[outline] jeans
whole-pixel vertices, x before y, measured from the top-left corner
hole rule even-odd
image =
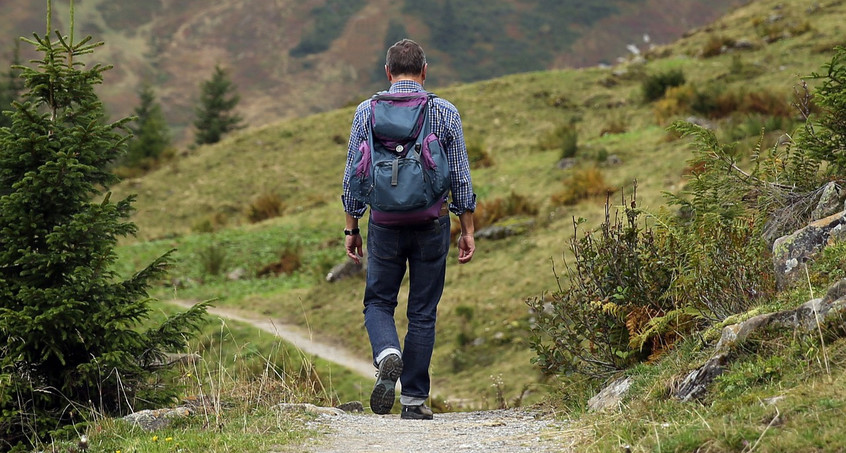
[[[402,351],[403,369],[400,379],[403,397],[428,398],[430,387],[429,369],[435,340],[435,327],[437,307],[443,291],[450,234],[450,219],[447,215],[424,225],[389,227],[378,225],[371,221],[368,228],[367,247],[368,255],[364,309],[365,324],[371,344],[374,360],[384,349],[393,348]],[[401,284],[406,271],[407,264],[409,273],[409,293],[407,307],[408,328],[403,348],[400,347],[394,316]]]

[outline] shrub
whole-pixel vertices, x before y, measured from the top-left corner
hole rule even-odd
[[[528,216],[532,217],[537,215],[539,211],[537,204],[526,196],[512,192],[505,198],[498,198],[488,201],[481,201],[477,203],[477,207],[474,213],[474,225],[476,230],[495,224],[497,221],[514,216]],[[454,221],[451,226],[451,235],[453,239],[457,238],[460,231],[460,224]]]
[[[653,75],[649,75],[642,83],[642,91],[645,102],[652,102],[663,97],[668,88],[685,84],[685,79],[683,70],[675,69]]]
[[[597,166],[591,166],[580,169],[576,169],[563,181],[564,189],[551,197],[554,204],[561,205],[573,205],[585,199],[597,196],[603,196],[612,193],[616,190],[606,183],[602,172]]]
[[[701,53],[704,58],[708,58],[720,55],[723,53],[725,48],[733,46],[735,41],[732,39],[712,34],[704,46]]]
[[[567,158],[574,157],[578,149],[578,134],[575,125],[571,123],[559,125],[538,139],[538,147],[543,150],[561,150],[560,158]]]
[[[198,251],[198,262],[204,275],[215,276],[222,274],[224,272],[227,261],[228,252],[225,244],[213,243]]]
[[[246,216],[251,223],[255,223],[272,218],[277,217],[283,213],[285,208],[284,202],[280,196],[274,193],[263,193],[254,199],[252,203],[248,206]]]
[[[471,168],[487,168],[494,165],[494,161],[488,152],[475,140],[471,141],[468,140],[466,147],[469,161]]]
[[[667,323],[659,328],[650,325],[650,321],[666,314],[674,308],[667,291],[673,281],[674,263],[666,259],[674,247],[655,235],[649,228],[640,228],[638,218],[641,214],[632,198],[631,207],[624,208],[623,217],[616,212],[612,220],[610,202],[606,199],[606,218],[598,230],[579,236],[578,222],[574,221],[575,234],[570,243],[575,262],[567,266],[568,288],[561,287],[548,298],[534,298],[527,302],[537,317],[530,343],[537,353],[535,362],[547,373],[579,373],[595,377],[605,376],[627,367],[665,348],[675,340],[677,326],[691,319],[690,315],[681,316],[674,311],[675,323]]]

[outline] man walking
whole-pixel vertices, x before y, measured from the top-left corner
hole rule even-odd
[[[431,129],[447,153],[452,201],[443,200],[437,220],[404,224],[380,224],[371,217],[368,226],[367,248],[369,253],[364,301],[364,318],[378,375],[370,400],[371,409],[378,414],[388,414],[394,405],[396,381],[400,379],[401,389],[402,419],[433,419],[432,411],[425,403],[429,396],[430,386],[429,370],[434,344],[437,307],[443,291],[447,256],[450,242],[450,211],[458,216],[461,228],[458,244],[458,262],[464,264],[471,260],[475,251],[473,214],[476,206],[460,115],[451,102],[435,97],[427,105]],[[353,163],[363,141],[367,141],[371,122],[371,101],[367,100],[359,105],[353,118],[343,185],[342,199],[346,214],[345,247],[347,255],[357,263],[363,255],[363,241],[359,231],[359,219],[363,216],[367,206],[352,196],[350,182],[354,172]],[[423,50],[415,41],[404,39],[391,47],[387,52],[385,68],[391,94],[422,92],[428,68]],[[407,306],[408,328],[404,343],[400,345],[394,318],[399,290],[407,267],[409,274],[409,293]]]

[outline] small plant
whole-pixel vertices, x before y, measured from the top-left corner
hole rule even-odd
[[[285,204],[281,197],[274,193],[263,193],[254,199],[247,209],[247,217],[251,223],[255,223],[272,218],[280,216],[284,212]]]
[[[578,133],[576,129],[575,124],[571,123],[559,125],[538,140],[538,147],[543,150],[560,150],[560,158],[566,158],[574,157],[578,150]]]
[[[554,204],[561,205],[573,205],[585,199],[598,196],[603,196],[613,192],[616,190],[606,183],[601,169],[595,166],[591,166],[579,169],[576,169],[563,181],[564,189],[551,197]]]
[[[652,102],[664,96],[668,88],[676,86],[682,86],[685,82],[685,77],[683,71],[679,69],[675,69],[653,75],[649,75],[642,83],[642,89],[643,97],[646,102]]]
[[[198,251],[198,257],[200,266],[203,273],[210,276],[217,276],[223,273],[227,262],[227,255],[228,257],[227,247],[223,244],[217,243],[213,243]]]
[[[720,55],[724,52],[726,48],[733,46],[736,42],[732,39],[716,35],[711,35],[709,39],[703,47],[701,54],[703,58],[708,58]]]
[[[466,147],[471,168],[487,168],[494,165],[494,161],[490,155],[477,140],[468,140],[466,146]]]

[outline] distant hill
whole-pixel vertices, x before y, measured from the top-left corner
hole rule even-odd
[[[241,112],[252,125],[261,125],[283,117],[296,117],[340,107],[384,86],[381,64],[386,46],[407,35],[423,44],[433,65],[429,86],[435,87],[529,71],[611,63],[629,52],[625,46],[632,44],[642,48],[675,40],[687,30],[710,22],[745,0],[684,1],[664,0],[491,0],[483,2],[462,2],[451,0],[302,0],[76,0],[76,34],[89,34],[107,44],[97,55],[98,60],[115,65],[100,93],[113,115],[127,115],[138,102],[136,92],[140,82],[152,83],[179,138],[185,136],[185,126],[190,124],[199,83],[209,77],[216,63],[228,68],[242,96]],[[45,32],[46,2],[4,2],[0,25],[0,62],[8,62],[15,37]],[[69,1],[54,1],[54,28],[67,29]]]

